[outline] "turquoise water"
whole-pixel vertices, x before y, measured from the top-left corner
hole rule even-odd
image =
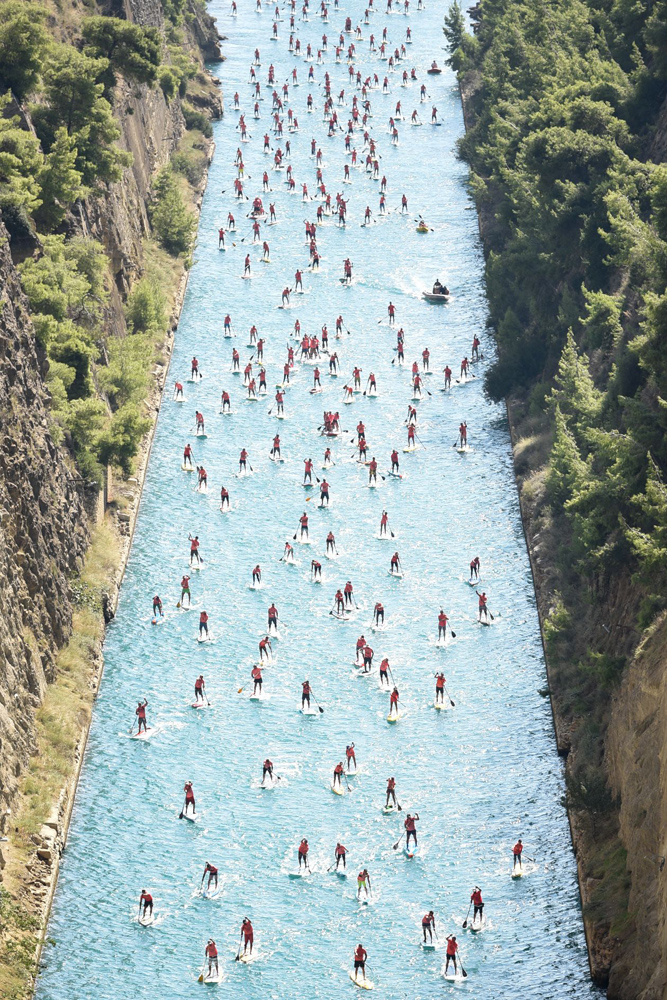
[[[350,101],[346,62],[334,65],[333,43],[348,12],[356,26],[364,4],[345,2],[324,27],[316,13],[296,26],[304,48],[326,31],[331,44],[312,87],[306,86],[307,64],[287,53],[288,24],[280,22],[278,43],[271,42],[271,7],[258,16],[250,0],[240,0],[237,20],[226,3],[213,3],[228,60],[218,68],[227,102],[204,204],[197,251],[170,371],[170,382],[186,379],[195,352],[205,377],[199,385],[185,384],[187,403],[164,400],[120,606],[105,643],[106,666],[52,916],[38,999],[190,997],[205,989],[196,983],[208,937],[216,938],[224,974],[218,994],[243,998],[338,997],[355,992],[348,978],[354,945],[362,941],[369,954],[369,975],[382,997],[558,998],[591,996],[577,886],[548,701],[539,696],[545,677],[533,588],[521,527],[504,410],[484,399],[480,378],[442,394],[440,373],[425,379],[429,393],[418,406],[421,451],[404,455],[411,364],[428,345],[435,373],[449,363],[456,374],[476,332],[490,356],[477,224],[454,147],[463,125],[454,76],[425,76],[433,57],[442,61],[442,4],[406,16],[375,14],[357,46],[362,73],[385,74],[387,64],[368,54],[368,35],[387,25],[392,51],[411,25],[414,41],[402,66],[416,67],[419,82],[404,90],[394,73],[391,94],[370,93],[390,215],[373,227],[360,228],[366,203],[377,213],[379,183],[352,169],[353,184],[343,186],[343,134],[328,139],[321,115],[323,73],[329,68],[335,98],[343,86]],[[344,231],[329,221],[317,231],[322,271],[304,276],[304,294],[280,311],[280,292],[309,260],[302,220],[315,218],[315,205],[301,203],[301,183],[316,188],[310,137],[323,149],[326,188],[350,198]],[[284,422],[268,415],[296,318],[310,335],[326,322],[345,377],[331,380],[322,361],[323,394],[311,396],[312,366],[301,365],[287,394]],[[287,195],[284,173],[272,172],[260,140],[269,126],[271,89],[263,85],[271,59],[280,85],[297,64],[300,84],[289,97],[303,131],[290,137],[297,195]],[[261,194],[261,173],[269,170],[279,225],[261,230],[271,247],[271,264],[260,264],[261,247],[250,247],[249,204],[237,205],[232,196],[238,115],[230,109],[238,90],[253,139],[243,146],[248,195]],[[241,377],[230,374],[232,345],[248,360],[248,330],[254,322],[264,338],[270,397],[255,404],[245,403]],[[455,985],[442,980],[444,952],[422,953],[420,920],[432,908],[441,937],[457,932],[468,979]],[[384,475],[395,443],[405,477],[367,490],[367,471],[353,460],[352,431],[361,417]],[[249,701],[249,675],[272,599],[284,623],[265,677],[266,701]],[[301,484],[304,459],[312,456],[318,477],[326,443],[332,446],[331,508],[320,511]],[[347,846],[350,877],[367,866],[375,889],[372,906],[359,906],[353,881],[327,873],[338,837]],[[342,385],[355,364],[376,374],[380,396],[342,405]],[[177,611],[180,579],[188,567],[189,533],[199,534],[205,569],[192,573],[193,611]],[[400,144],[392,148],[385,126],[397,100],[427,120],[435,103],[442,126],[399,124]],[[387,655],[400,692],[403,716],[395,727],[387,724],[388,695],[379,690],[377,662]],[[477,554],[495,623],[480,628],[466,567]],[[331,794],[331,771],[354,740],[360,769],[347,796]],[[209,473],[209,495],[195,494],[193,477],[180,470],[182,448],[189,439]],[[413,860],[394,848],[407,810],[419,812],[419,852]],[[249,967],[233,962],[243,916],[253,919],[258,960]],[[474,884],[482,887],[488,920],[482,934],[461,930]],[[350,578],[360,609],[349,622],[329,616],[335,590]],[[297,566],[278,561],[304,510],[309,511],[312,546],[296,546]],[[261,48],[262,120],[254,123],[247,76],[255,46]],[[148,743],[127,740],[137,699],[145,697],[155,734]],[[356,638],[364,631],[376,651],[375,672],[364,678],[353,665]],[[395,336],[385,320],[390,299],[406,332],[406,368],[393,365]],[[510,880],[511,847],[520,835],[534,863],[522,881]],[[193,780],[200,820],[194,825],[178,819],[185,779]],[[219,867],[221,892],[214,901],[197,894],[206,861]],[[324,409],[340,409],[345,435],[330,441],[318,435]],[[136,920],[137,897],[145,886],[155,896],[156,923],[144,928]],[[428,306],[420,296],[438,276],[453,290],[448,307]],[[312,719],[299,714],[300,685],[307,676],[324,713]],[[455,709],[434,711],[434,671],[442,666]],[[312,878],[292,881],[298,842],[309,838]],[[227,253],[217,251],[217,230],[232,209],[239,227]],[[449,613],[457,637],[441,650],[435,644],[439,608]],[[203,671],[212,708],[196,713],[190,706],[194,680]],[[394,774],[403,814],[383,816],[385,781]],[[259,789],[262,760],[269,754],[282,780],[272,792]],[[462,456],[451,447],[465,418],[473,450]],[[247,447],[255,475],[235,479],[240,448]],[[165,603],[165,624],[151,626],[151,598],[157,592]],[[210,614],[211,643],[197,643],[198,611]],[[209,437],[193,441],[194,409],[204,412]],[[401,581],[388,576],[390,555],[397,548],[406,573]],[[369,631],[376,600],[386,607],[386,629]],[[346,255],[353,260],[355,283],[346,289],[338,282]],[[273,434],[281,434],[284,465],[268,460]],[[383,507],[396,542],[376,539]],[[323,557],[327,531],[335,532],[339,560]],[[265,589],[249,590],[252,566],[261,563]],[[222,388],[231,392],[233,415],[218,415]],[[310,558],[323,562],[323,584],[310,582]],[[340,312],[350,334],[333,341],[335,318]],[[232,511],[219,512],[219,488],[230,490]],[[250,252],[254,279],[241,281],[245,252]],[[223,339],[223,317],[229,312],[237,337]],[[424,214],[433,232],[415,233],[416,213]],[[396,212],[405,191],[411,214]],[[318,111],[305,114],[309,89]],[[431,96],[419,105],[420,82]]]

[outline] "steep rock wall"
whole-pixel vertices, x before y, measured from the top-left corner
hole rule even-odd
[[[608,995],[611,1000],[662,1000],[667,994],[667,868],[665,861],[667,844],[667,615],[663,615],[636,653],[625,675],[614,704],[606,742],[606,755],[611,785],[620,800],[620,835],[627,852],[627,866],[632,875],[629,905],[635,931],[611,969]]]
[[[17,779],[34,749],[32,734],[32,717],[53,674],[55,651],[67,640],[72,622],[68,576],[75,571],[87,545],[87,526],[82,493],[83,486],[66,456],[55,446],[49,431],[47,398],[42,381],[44,359],[38,351],[26,301],[9,251],[7,230],[0,221],[0,505],[0,723],[0,833],[4,830],[17,785]]]

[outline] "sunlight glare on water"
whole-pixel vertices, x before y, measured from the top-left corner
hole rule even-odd
[[[217,995],[252,1000],[350,996],[353,948],[363,942],[376,992],[388,1000],[464,996],[476,1000],[592,998],[576,878],[548,700],[538,694],[546,681],[532,581],[522,532],[504,408],[484,399],[481,375],[493,349],[488,335],[477,222],[454,149],[464,127],[454,74],[426,75],[433,58],[443,64],[443,3],[402,14],[373,13],[365,26],[363,2],[344,0],[323,25],[314,0],[308,22],[295,15],[303,56],[290,54],[287,6],[272,42],[272,5],[256,14],[253,0],[238,0],[239,17],[230,18],[230,4],[217,0],[210,7],[226,40],[219,75],[227,103],[224,120],[214,125],[216,150],[203,207],[199,237],[118,613],[105,644],[106,665],[50,925],[38,1000],[190,998],[206,988],[197,984],[207,938],[216,938],[224,977]],[[363,28],[355,66],[383,80],[389,65],[368,49],[387,25],[390,51],[414,36],[386,94],[372,90],[370,125],[387,179],[387,218],[361,228],[366,204],[378,218],[379,184],[357,168],[343,185],[344,133],[329,139],[322,115],[324,73],[331,72],[333,101],[346,89],[339,119],[346,126],[354,91],[345,60],[334,63],[334,45],[347,15]],[[315,220],[316,203],[302,203],[301,184],[316,188],[311,136],[322,150],[326,189],[349,198],[347,227],[339,229],[331,217],[317,230],[321,272],[304,272],[304,295],[292,295],[292,309],[279,310],[281,291],[308,262],[303,220]],[[323,393],[311,396],[313,366],[300,364],[286,393],[286,420],[269,414],[297,317],[304,333],[317,334],[326,322],[343,376],[329,379],[327,357],[321,361]],[[261,148],[271,122],[270,61],[280,88],[297,66],[299,87],[291,87],[283,114],[296,184],[294,196]],[[268,398],[247,404],[241,376],[231,374],[232,346],[248,361],[248,332],[253,322],[266,342]],[[433,908],[441,941],[456,932],[468,978],[453,985],[442,978],[444,951],[422,952],[420,918]],[[282,634],[264,676],[266,701],[251,702],[249,677],[272,599],[278,603]],[[405,454],[411,366],[428,346],[433,370],[418,408],[420,451]],[[302,488],[303,460],[312,456],[318,478],[326,444],[333,450],[330,510],[317,509],[318,491]],[[256,194],[275,203],[279,223],[261,228],[272,262],[262,264],[247,215]],[[237,203],[232,192],[239,135],[231,98],[238,90],[251,137],[242,147],[248,202]],[[474,367],[477,379],[441,393],[445,363],[457,373],[476,333],[487,358]],[[205,568],[192,574],[193,611],[177,611],[181,577],[188,569],[189,533],[199,535]],[[342,406],[342,387],[355,365],[377,376],[379,395]],[[379,690],[377,663],[387,655],[400,692],[403,716],[395,726],[387,724],[388,694]],[[494,623],[487,629],[476,624],[477,597],[467,582],[469,561],[478,554]],[[384,479],[369,490],[367,469],[354,462],[354,429],[360,418]],[[360,770],[344,797],[331,794],[332,770],[354,740]],[[209,475],[209,495],[200,495],[179,464],[187,440]],[[258,959],[249,968],[234,961],[243,916],[253,919]],[[413,860],[394,848],[407,811],[418,812],[419,851]],[[349,622],[329,615],[336,589],[350,579],[360,608]],[[461,929],[474,885],[482,887],[487,923],[481,935]],[[304,510],[309,513],[311,546],[296,545],[297,566],[278,561]],[[154,737],[145,743],[127,739],[137,700],[146,696]],[[375,670],[365,678],[353,664],[357,637],[363,632],[375,650]],[[391,146],[387,120],[400,99],[407,117],[417,107],[424,127],[399,121],[399,146]],[[512,845],[520,835],[534,862],[520,881],[510,879]],[[324,713],[310,719],[298,713],[301,682],[308,677]],[[386,322],[390,299],[405,330],[406,367],[395,364],[396,333]],[[261,120],[254,121],[248,67],[260,48]],[[219,868],[221,892],[214,901],[197,893],[207,860]],[[309,838],[312,878],[291,880],[301,837]],[[434,672],[442,667],[455,709],[434,710]],[[345,433],[335,440],[319,436],[323,410],[339,410]],[[187,779],[194,781],[199,822],[178,821]],[[156,922],[142,928],[135,917],[142,888],[154,894]],[[439,277],[452,291],[448,306],[429,306],[420,296]],[[349,849],[347,880],[328,872],[337,838]],[[394,775],[403,814],[383,815],[385,780]],[[372,905],[357,903],[355,875],[366,866],[372,875]],[[307,86],[306,42],[316,52],[325,31],[330,44]],[[262,760],[269,755],[282,779],[270,792],[260,790]],[[203,671],[211,709],[191,709],[194,679]],[[439,609],[449,614],[456,638],[436,648]],[[218,253],[218,230],[232,210],[238,227]],[[461,456],[452,446],[465,419],[473,450]],[[196,642],[199,611],[210,614],[211,643]],[[158,593],[165,604],[165,623],[151,626],[151,600]],[[386,628],[371,632],[372,609],[379,599],[386,608]],[[235,477],[242,447],[247,447],[254,476]],[[403,480],[387,476],[392,446],[398,447]],[[194,441],[195,408],[205,415],[208,439]],[[197,386],[185,381],[195,353],[205,378]],[[268,460],[275,433],[281,435],[283,465]],[[395,541],[376,538],[383,507]],[[389,560],[397,549],[405,577],[390,579]],[[352,287],[340,285],[345,256],[354,262]],[[335,533],[339,559],[325,559],[325,537]],[[265,574],[263,591],[248,589],[257,562]],[[221,390],[231,392],[233,415],[219,415]],[[294,109],[302,131],[288,135],[286,107]],[[312,558],[324,564],[322,585],[310,582]],[[231,492],[231,512],[218,509],[221,484]],[[184,381],[186,403],[172,402],[172,386]],[[401,87],[402,70],[414,67],[418,82]],[[332,339],[339,313],[350,333]],[[240,280],[249,252],[253,279]],[[222,337],[226,313],[236,337]],[[418,213],[432,231],[416,233]],[[264,169],[274,190],[260,191]],[[363,163],[361,131],[353,140]],[[398,212],[405,192],[410,214]],[[429,125],[434,104],[441,124]],[[316,111],[305,112],[310,91]]]

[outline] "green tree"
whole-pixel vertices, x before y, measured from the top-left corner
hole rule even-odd
[[[582,458],[576,441],[559,406],[555,406],[555,433],[546,482],[548,496],[552,504],[560,510],[572,496],[588,474],[587,464]]]
[[[196,227],[196,217],[186,206],[177,180],[169,169],[165,168],[159,173],[154,186],[154,198],[151,213],[151,221],[160,243],[172,256],[189,255],[192,249]]]
[[[153,336],[165,330],[167,324],[166,305],[165,296],[156,280],[151,277],[143,277],[133,288],[128,298],[126,310],[126,319],[130,332],[134,334],[144,333]]]
[[[53,144],[38,175],[38,180],[41,190],[42,205],[35,213],[35,220],[42,230],[49,231],[57,227],[63,220],[69,207],[86,192],[82,182],[82,174],[76,167],[78,153],[74,137],[69,135],[63,126],[57,130]]]
[[[103,96],[104,84],[97,81],[108,70],[109,60],[101,58],[92,58],[68,45],[52,45],[43,72],[43,86],[44,102],[33,106],[32,110],[35,127],[45,149],[49,152],[53,145],[59,128],[64,127],[75,142],[77,150],[76,169],[81,173],[83,184],[90,185],[98,178],[105,181],[120,180],[123,168],[132,162],[131,155],[119,149],[115,144],[120,135],[120,130],[114,118],[110,104]]]
[[[117,411],[112,418],[110,427],[101,434],[98,440],[96,449],[99,460],[102,464],[118,464],[127,476],[133,471],[133,461],[137,453],[141,439],[151,426],[150,421],[142,416],[137,405],[129,403]]]
[[[460,3],[455,0],[450,6],[445,16],[443,32],[447,41],[449,53],[447,64],[451,66],[455,63],[454,55],[461,45],[465,31],[465,20]]]
[[[42,257],[26,259],[19,267],[23,285],[33,313],[49,316],[60,322],[67,318],[88,320],[97,318],[105,297],[103,285],[102,269],[105,265],[104,251],[100,244],[88,238],[80,237],[67,241],[64,235],[53,235],[44,238]]]
[[[0,87],[11,90],[20,102],[36,87],[48,39],[44,25],[46,11],[41,4],[29,2],[29,0],[5,0],[0,6]]]
[[[603,401],[603,395],[595,387],[586,362],[579,353],[571,330],[569,330],[558,367],[556,378],[556,385],[549,399],[560,407],[562,413],[573,417],[575,426],[583,422],[588,426],[598,417]]]
[[[143,27],[119,18],[103,16],[94,16],[84,19],[82,27],[82,36],[86,44],[85,53],[93,58],[104,57],[109,64],[98,78],[104,83],[106,95],[109,95],[116,83],[116,75],[119,73],[127,79],[142,83],[151,84],[155,82],[160,61],[161,40],[158,30],[152,27]]]
[[[32,133],[22,128],[18,115],[6,118],[3,114],[11,99],[9,95],[0,96],[0,209],[9,207],[24,208],[31,214],[41,205],[40,188],[37,178],[43,159],[38,142]]]

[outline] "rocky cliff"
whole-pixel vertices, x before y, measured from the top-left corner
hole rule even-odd
[[[80,568],[98,508],[96,485],[85,485],[66,449],[56,447],[49,432],[48,394],[43,383],[48,364],[35,339],[29,311],[12,258],[8,233],[0,220],[0,401],[2,444],[0,451],[0,652],[0,835],[8,829],[22,774],[35,749],[34,718],[48,683],[54,679],[56,652],[69,640],[72,618],[70,578]],[[180,98],[166,99],[160,88],[120,80],[114,98],[114,110],[122,132],[119,146],[132,154],[133,162],[119,182],[98,187],[90,197],[75,204],[66,223],[68,233],[90,235],[102,243],[108,257],[111,295],[104,317],[105,333],[122,338],[126,333],[124,306],[129,290],[143,271],[143,240],[151,234],[147,206],[154,173],[167,163],[186,129]],[[203,67],[203,60],[221,58],[215,23],[194,0],[190,0],[183,43],[199,65],[203,91],[197,103],[213,118],[222,115],[222,99]],[[86,4],[88,12],[125,18],[144,26],[166,28],[161,0],[100,0],[96,5]],[[69,20],[63,13],[63,24],[57,17],[49,24],[56,38],[69,37]],[[160,382],[152,389],[152,414],[158,410]],[[136,479],[131,487],[135,495],[131,510],[139,506]],[[0,851],[0,873],[5,863]],[[18,259],[26,255],[22,247]]]
[[[10,254],[7,232],[0,221],[0,431],[3,440],[0,449],[0,633],[0,833],[6,828],[20,775],[33,751],[32,718],[53,675],[55,652],[68,639],[71,626],[70,575],[75,572],[86,549],[88,533],[82,482],[68,457],[55,446],[49,431],[48,400],[43,384],[45,360],[38,350],[27,306]]]

